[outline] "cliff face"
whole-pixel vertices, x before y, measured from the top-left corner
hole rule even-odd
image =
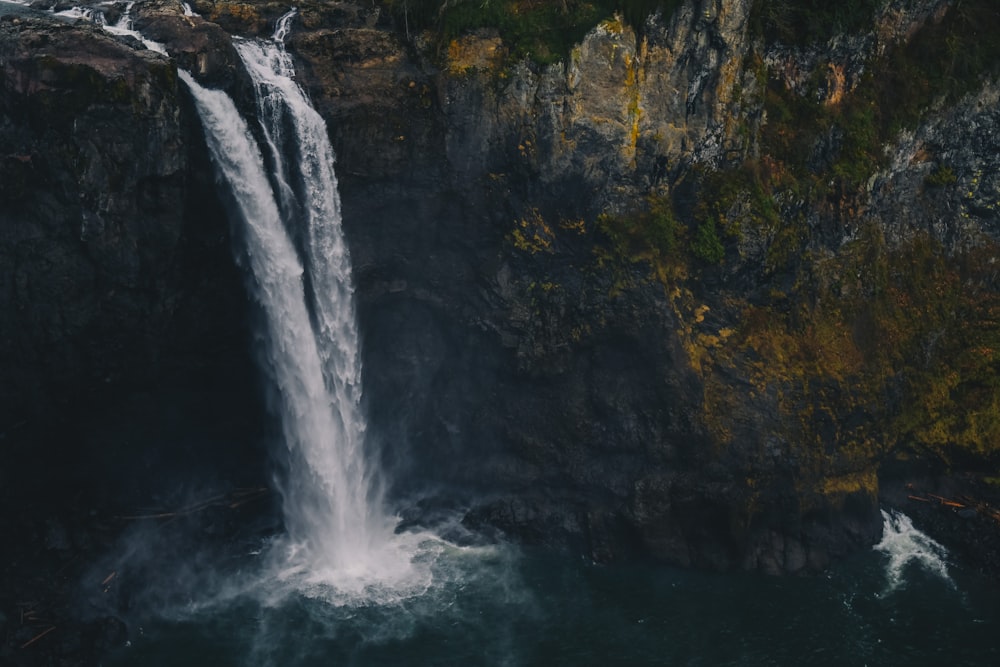
[[[936,458],[948,437],[962,450],[969,434],[958,429],[932,446],[939,375],[971,344],[959,332],[966,317],[985,322],[993,283],[981,283],[960,314],[943,312],[933,281],[915,279],[922,271],[915,256],[934,263],[943,283],[957,291],[960,264],[978,276],[969,249],[988,253],[993,221],[985,206],[995,165],[988,140],[971,152],[959,148],[994,126],[984,101],[990,85],[952,105],[941,97],[901,131],[859,107],[866,95],[882,105],[895,93],[875,85],[883,68],[908,63],[910,44],[956,20],[948,2],[889,3],[859,32],[799,46],[770,41],[755,29],[764,19],[750,2],[686,2],[636,28],[612,19],[595,27],[561,64],[511,60],[501,35],[484,29],[442,43],[420,35],[409,44],[364,10],[292,36],[291,46],[332,131],[340,158],[345,210],[359,282],[372,416],[399,476],[488,490],[498,496],[469,515],[538,541],[579,539],[597,559],[635,549],[677,563],[784,571],[821,568],[829,558],[871,542],[881,529],[877,503],[882,463],[904,452]],[[949,163],[957,180],[926,185],[935,165]],[[967,386],[955,410],[987,413]],[[951,342],[917,362],[935,335]],[[989,471],[994,455],[986,447],[975,460]],[[869,132],[890,143],[858,145]]]
[[[501,32],[482,28],[448,37],[399,29],[387,6],[332,2],[304,3],[287,45],[333,139],[358,292],[371,429],[401,497],[430,488],[471,502],[468,523],[495,526],[530,540],[577,544],[599,560],[638,552],[683,565],[793,572],[817,568],[878,536],[880,470],[901,455],[988,471],[996,460],[992,398],[995,281],[990,267],[997,228],[996,87],[953,53],[946,88],[936,93],[937,71],[918,57],[970,22],[989,26],[990,10],[970,18],[945,1],[888,2],[860,30],[798,45],[783,41],[782,3],[690,0],[634,26],[615,16],[600,23],[556,65],[515,58]],[[174,330],[194,349],[229,327],[234,279],[222,258],[226,234],[192,118],[169,62],[84,27],[18,24],[3,19],[3,196],[4,312],[26,312],[17,322],[3,321],[5,392],[22,411],[59,397],[57,373],[74,372],[66,387],[85,386],[171,352]],[[242,78],[222,31],[264,33],[283,6],[202,1],[191,3],[202,17],[185,17],[172,2],[148,3],[139,14],[141,27],[170,46],[182,66],[240,96]]]
[[[120,43],[96,28],[39,18],[4,16],[0,22],[0,80],[4,89],[0,102],[0,267],[3,316],[0,320],[0,366],[3,370],[0,399],[4,430],[96,391],[155,375],[159,360],[173,351],[188,353],[230,329],[223,313],[239,313],[242,306],[221,306],[220,317],[199,325],[204,312],[232,302],[232,287],[239,285],[230,265],[224,214],[215,195],[205,159],[191,144],[198,130],[190,115],[182,115],[175,66],[164,57]]]

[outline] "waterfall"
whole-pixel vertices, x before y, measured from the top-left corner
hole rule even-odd
[[[54,15],[63,18],[74,20],[78,19],[92,22],[103,27],[107,25],[103,12],[89,7],[74,6],[69,9],[54,12]]]
[[[927,571],[935,574],[950,585],[954,585],[948,573],[946,560],[947,552],[944,546],[916,528],[909,517],[899,512],[882,510],[883,522],[883,536],[881,541],[874,546],[875,550],[883,553],[889,558],[886,564],[887,594],[901,587],[905,582],[905,571],[911,564],[920,566]]]
[[[202,88],[186,71],[180,74],[194,97],[216,167],[233,192],[236,210],[244,226],[245,251],[252,289],[266,316],[267,369],[279,395],[283,434],[290,460],[287,478],[281,482],[288,539],[287,573],[320,577],[334,573],[355,578],[378,578],[379,558],[375,557],[392,535],[392,524],[383,509],[380,489],[365,458],[365,424],[361,409],[360,357],[354,311],[350,261],[341,230],[340,208],[331,148],[323,121],[294,80],[292,65],[280,41],[239,40],[236,47],[255,83],[261,126],[274,167],[277,197],[264,165],[264,157],[249,128],[226,93]],[[301,257],[290,231],[298,222],[303,228]]]
[[[166,56],[168,54],[166,48],[161,44],[145,37],[134,28],[131,12],[135,2],[130,0],[127,4],[119,20],[113,25],[107,25],[106,22],[101,24],[104,29],[111,34],[120,35],[127,35],[136,38],[148,49]]]

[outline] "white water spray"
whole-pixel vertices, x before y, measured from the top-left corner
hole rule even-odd
[[[135,2],[130,0],[126,5],[124,10],[116,23],[112,27],[117,30],[122,31],[130,31],[123,34],[131,34],[134,29],[134,25],[131,12]],[[138,32],[134,34],[138,36]]]
[[[955,586],[948,573],[946,560],[947,550],[939,543],[914,527],[910,518],[899,512],[881,510],[884,522],[882,540],[873,547],[888,557],[886,568],[887,587],[885,593],[889,593],[905,585],[905,574],[908,567],[916,565],[938,576],[952,586]]]

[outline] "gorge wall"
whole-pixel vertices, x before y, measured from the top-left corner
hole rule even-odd
[[[925,470],[993,476],[997,461],[995,273],[998,192],[996,55],[975,36],[998,20],[990,4],[921,0],[875,3],[865,19],[828,35],[796,37],[782,4],[741,0],[671,2],[642,22],[604,15],[569,52],[542,63],[516,50],[510,33],[482,26],[448,30],[462,3],[442,6],[439,23],[419,31],[398,3],[303,2],[288,43],[304,83],[331,130],[357,287],[371,428],[400,498],[425,495],[414,516],[443,501],[468,505],[467,524],[496,528],[530,541],[575,545],[599,561],[640,554],[676,564],[786,572],[812,570],[877,539],[879,491],[889,471]],[[189,360],[203,364],[217,355],[211,340],[239,349],[247,317],[223,219],[189,102],[178,88],[174,63],[84,26],[8,14],[2,18],[2,299],[2,326],[5,425],[106,384],[149,382]],[[192,2],[194,17],[170,1],[137,5],[137,27],[168,46],[183,67],[240,97],[244,84],[223,31],[258,35],[286,8],[275,3]]]

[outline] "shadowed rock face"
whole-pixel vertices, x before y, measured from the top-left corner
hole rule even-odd
[[[418,39],[409,45],[362,9],[314,25],[296,24],[289,47],[301,61],[300,75],[328,121],[338,156],[347,229],[356,270],[366,357],[367,397],[387,463],[403,491],[437,480],[444,488],[481,499],[467,520],[544,542],[575,542],[601,560],[639,552],[678,564],[784,572],[814,570],[878,538],[879,463],[903,442],[892,430],[907,406],[905,361],[888,371],[873,370],[881,343],[871,338],[871,309],[840,317],[828,339],[796,322],[796,306],[763,307],[777,294],[796,293],[809,305],[829,298],[830,268],[857,261],[859,229],[872,223],[903,258],[911,251],[892,240],[898,227],[932,229],[947,206],[898,205],[907,192],[924,191],[920,165],[880,173],[857,195],[864,208],[834,216],[822,201],[810,209],[786,192],[775,203],[789,226],[804,220],[802,252],[830,258],[807,270],[797,261],[774,269],[775,229],[760,229],[747,199],[737,199],[724,214],[745,222],[720,267],[696,263],[658,279],[641,260],[616,265],[595,218],[629,209],[649,195],[670,197],[680,217],[699,215],[699,169],[726,169],[760,157],[765,92],[759,69],[769,62],[776,82],[833,107],[849,97],[870,60],[907,41],[927,20],[938,21],[948,3],[891,4],[878,13],[871,32],[801,49],[776,45],[761,54],[750,38],[750,2],[685,3],[670,17],[652,18],[640,32],[611,20],[594,29],[561,65],[511,63],[496,32],[482,31],[433,48]],[[992,124],[985,103],[973,111],[944,114],[921,133],[961,145]],[[960,226],[973,245],[991,242],[989,215]],[[833,138],[812,148],[817,165],[833,161],[843,139]],[[948,233],[934,233],[944,256],[961,248]],[[962,172],[991,172],[978,149]],[[800,82],[819,67],[825,83],[813,90]],[[862,294],[877,267],[856,272]],[[962,197],[953,189],[927,197]]]
[[[247,350],[247,306],[241,276],[233,264],[228,225],[196,117],[171,61],[84,23],[73,25],[36,13],[4,14],[0,6],[0,452],[0,528],[7,551],[0,573],[0,622],[5,634],[0,659],[4,664],[95,664],[97,655],[122,644],[123,623],[106,615],[120,611],[105,606],[110,598],[86,598],[95,589],[85,575],[122,525],[111,517],[149,503],[170,507],[188,494],[234,484],[261,485],[262,454],[256,446],[265,427]],[[28,652],[20,647],[46,628],[17,617],[17,603],[31,599],[44,619],[60,628]]]
[[[682,565],[792,572],[823,568],[829,560],[876,539],[880,528],[872,458],[838,461],[808,475],[792,451],[789,417],[776,406],[777,390],[729,407],[717,416],[707,407],[716,385],[750,386],[739,369],[707,374],[693,360],[692,340],[737,325],[738,312],[712,293],[719,276],[709,271],[697,292],[680,297],[649,276],[647,264],[603,265],[595,217],[669,188],[692,162],[725,163],[750,149],[732,132],[734,117],[759,123],[760,109],[734,97],[733,87],[750,75],[738,69],[747,51],[747,3],[727,3],[723,10],[708,14],[687,5],[669,20],[650,20],[641,41],[632,28],[611,21],[591,33],[563,66],[505,65],[502,41],[487,31],[454,42],[436,67],[362,12],[313,29],[296,24],[289,47],[302,62],[301,76],[328,122],[338,156],[345,217],[357,279],[369,411],[387,463],[401,492],[434,484],[475,499],[469,523],[494,526],[532,541],[576,544],[600,561],[640,553]],[[834,493],[801,489],[844,477],[853,480]]]
[[[0,286],[4,317],[0,318],[0,366],[4,369],[0,403],[4,430],[43,415],[49,420],[64,408],[153,379],[184,357],[195,361],[218,354],[219,346],[242,341],[243,301],[238,275],[232,265],[225,212],[218,200],[198,125],[179,86],[174,63],[153,52],[133,48],[92,27],[39,18],[0,19],[0,79],[4,88],[0,103]]]
[[[434,489],[470,505],[467,522],[540,542],[576,545],[600,561],[640,554],[683,565],[788,572],[813,570],[878,538],[878,467],[893,445],[884,434],[906,402],[904,370],[874,381],[867,372],[874,355],[869,312],[852,313],[825,339],[807,321],[821,301],[847,294],[870,274],[841,267],[842,258],[880,256],[857,245],[859,227],[868,222],[900,249],[916,230],[930,230],[949,253],[996,235],[991,203],[996,157],[974,134],[997,125],[989,85],[974,99],[933,116],[900,141],[899,157],[857,196],[865,205],[847,220],[786,193],[775,198],[779,217],[803,225],[801,253],[820,257],[805,288],[801,263],[773,264],[779,231],[755,223],[749,197],[735,198],[722,213],[745,223],[719,266],[693,260],[665,267],[640,248],[629,259],[618,256],[598,216],[626,213],[651,195],[670,201],[693,235],[707,172],[760,158],[765,94],[758,69],[766,65],[789,91],[804,90],[823,61],[822,104],[837,105],[860,83],[865,58],[903,40],[946,2],[887,7],[870,34],[804,50],[778,45],[761,54],[753,50],[750,1],[683,3],[671,17],[652,17],[639,31],[614,19],[599,25],[557,66],[511,61],[497,33],[483,30],[440,47],[419,35],[409,42],[375,5],[331,2],[305,3],[289,40],[302,83],[327,121],[336,152],[346,228],[356,277],[371,431],[400,498]],[[1,20],[0,181],[0,312],[24,313],[0,322],[3,413],[8,424],[101,386],[114,395],[186,359],[196,366],[219,362],[218,349],[242,338],[244,298],[229,253],[226,226],[194,117],[173,68],[178,65],[242,98],[246,82],[225,31],[264,35],[285,8],[273,3],[216,3],[192,2],[201,17],[184,17],[174,2],[147,2],[137,11],[137,25],[176,54],[176,64],[90,29],[30,19]],[[957,188],[929,191],[923,187],[933,153],[960,171]],[[816,164],[828,163],[844,139],[832,133],[813,148]],[[941,223],[945,212],[967,204],[973,222]],[[797,292],[801,302],[776,301],[775,293]]]

